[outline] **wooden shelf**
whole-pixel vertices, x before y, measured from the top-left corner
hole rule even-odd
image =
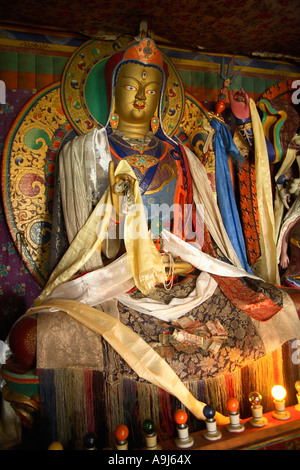
[[[245,430],[240,433],[231,433],[227,431],[225,426],[218,427],[222,433],[222,439],[215,441],[209,441],[204,436],[205,430],[189,434],[194,438],[194,445],[185,451],[194,450],[246,450],[257,449],[275,444],[284,441],[286,441],[300,437],[300,412],[296,410],[294,406],[285,408],[290,412],[290,419],[283,421],[272,418],[272,412],[266,413],[263,416],[267,418],[268,424],[261,428],[256,428],[249,424],[249,419],[240,420],[245,426]],[[159,444],[163,450],[178,450],[174,439],[161,442]]]

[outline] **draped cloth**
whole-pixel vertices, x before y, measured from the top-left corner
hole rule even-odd
[[[127,254],[109,265],[104,267],[100,257],[100,262],[94,261],[96,269],[74,280],[75,274],[86,266],[95,253],[99,260],[99,246],[105,238],[111,215],[110,191],[106,190],[98,203],[90,213],[86,208],[80,214],[82,226],[72,240],[69,248],[53,272],[43,291],[27,314],[32,315],[56,312],[64,312],[99,334],[119,353],[137,374],[174,395],[196,416],[203,420],[202,411],[204,404],[195,400],[167,363],[138,335],[100,307],[92,308],[97,302],[101,303],[111,299],[117,299],[126,306],[127,290],[135,286],[145,294],[156,284],[165,281],[165,272],[160,253],[156,249],[148,234],[146,220],[140,220],[140,237],[135,238],[129,226],[125,230],[125,243]],[[142,308],[148,309],[148,314],[155,316],[159,313],[165,321],[184,314],[192,307],[201,303],[213,294],[217,285],[213,275],[257,279],[243,269],[230,242],[203,167],[200,162],[190,150],[186,148],[186,155],[193,181],[193,196],[195,203],[204,204],[206,209],[205,222],[221,250],[233,265],[224,263],[200,251],[195,252],[187,243],[172,234],[164,233],[166,249],[175,256],[180,256],[195,265],[201,270],[198,287],[187,299],[168,305],[157,305],[149,300],[142,299],[134,308],[138,311]],[[278,347],[278,341],[282,342],[296,336],[299,329],[295,328],[295,316],[292,307],[288,312],[283,308],[283,324],[288,323],[288,329],[280,328],[281,336],[275,339],[272,348]],[[85,186],[92,185],[85,177],[86,163],[82,156],[80,164],[78,155],[77,177],[88,182]],[[135,179],[131,168],[125,161],[121,161],[114,174],[128,173]],[[91,199],[93,194],[92,188],[85,197],[79,196],[75,204],[87,204],[92,207]],[[66,162],[74,157],[68,148],[62,156],[66,161],[62,163],[63,172],[71,169]],[[89,139],[96,141],[106,137],[102,130],[93,132]],[[141,202],[139,187],[135,180],[134,195],[136,206]],[[269,327],[262,326],[263,322],[259,322],[262,337]],[[135,216],[129,213],[125,223],[129,224]],[[221,415],[216,416],[221,425],[227,420]],[[76,181],[70,180],[70,187],[76,189]],[[73,207],[66,202],[66,211],[72,211]],[[83,137],[79,137],[78,148],[81,147]],[[294,321],[286,322],[286,313]],[[109,155],[105,154],[106,162],[109,162]],[[280,318],[276,324],[281,325]],[[71,146],[77,146],[75,141]],[[67,197],[69,191],[66,186]]]
[[[185,152],[187,159],[192,179],[192,185],[193,199],[196,205],[202,205],[204,208],[204,220],[211,236],[225,257],[235,266],[242,267],[241,263],[232,245],[227,232],[224,226],[222,216],[215,200],[215,197],[207,176],[204,166],[188,147],[184,147],[183,151]]]
[[[129,214],[126,218],[125,243],[127,254],[104,268],[101,262],[100,267],[75,280],[72,277],[83,268],[95,253],[99,253],[99,244],[104,240],[112,210],[110,195],[110,191],[106,190],[95,208],[85,221],[86,215],[81,218],[82,227],[75,236],[69,248],[51,276],[44,290],[35,302],[35,305],[41,305],[45,299],[72,298],[93,306],[114,298],[132,307],[132,301],[125,293],[135,286],[146,295],[155,285],[164,281],[165,273],[161,257],[148,235],[145,217],[140,214],[140,237],[135,238],[130,231],[130,222],[133,217]],[[175,257],[180,256],[184,260],[201,270],[195,292],[188,298],[181,301],[176,300],[168,306],[154,303],[151,299],[145,299],[132,308],[166,320],[179,317],[211,296],[215,290],[217,283],[227,289],[226,277],[230,277],[236,281],[245,277],[258,279],[244,270],[231,244],[223,224],[221,215],[215,200],[203,165],[188,148],[184,148],[192,179],[193,199],[196,205],[201,203],[205,208],[205,222],[212,236],[223,253],[232,264],[224,263],[198,250],[194,250],[185,242],[168,233],[164,235],[165,248]],[[77,196],[76,204],[90,204],[91,194],[86,189],[91,184],[85,174],[92,167],[91,163],[79,155],[82,150],[82,140],[87,136],[80,136],[76,147],[76,139],[71,143],[72,147],[66,150],[62,156],[63,162],[62,180],[68,181],[69,175],[65,175],[69,169],[67,162],[74,157],[72,152],[78,153],[77,179],[86,181],[85,187],[86,197]],[[104,164],[107,170],[110,159],[105,130],[91,132],[90,140],[95,153],[93,161],[97,161],[97,143],[103,150]],[[128,172],[135,180],[135,201],[137,205],[142,203],[139,187],[133,172],[128,164],[122,159],[115,173]],[[72,212],[72,205],[66,202],[66,212]],[[76,186],[76,180],[70,183],[70,193]],[[69,192],[66,186],[65,193],[68,198]]]
[[[231,175],[228,160],[228,156],[239,161],[243,158],[238,150],[226,125],[214,118],[210,124],[216,130],[213,142],[216,161],[216,190],[218,203],[225,227],[234,249],[242,265],[247,272],[252,272],[247,260],[247,256],[243,232],[237,207],[232,184]]]
[[[91,206],[86,188],[92,185],[85,175],[85,171],[90,171],[92,165],[89,160],[79,163],[84,137],[76,144],[76,138],[62,156],[61,179],[64,183],[63,194],[65,198],[65,212],[71,214],[68,220],[72,229],[78,228],[78,218],[85,222],[82,227],[73,237],[69,248],[51,275],[42,293],[35,301],[35,305],[40,305],[45,299],[70,298],[94,306],[114,298],[137,310],[160,318],[167,321],[181,316],[210,297],[215,291],[217,283],[210,274],[220,276],[242,277],[248,275],[242,267],[225,230],[220,212],[212,194],[211,188],[202,165],[190,150],[186,148],[186,155],[192,175],[194,201],[206,207],[205,222],[221,250],[233,264],[227,264],[208,255],[191,246],[174,235],[164,231],[162,235],[165,250],[191,264],[201,271],[197,281],[196,290],[186,299],[179,301],[175,299],[168,306],[157,303],[150,299],[136,302],[125,293],[136,286],[145,296],[156,284],[163,283],[165,275],[162,259],[149,236],[144,212],[142,210],[142,201],[138,183],[131,167],[125,160],[121,160],[114,174],[129,173],[135,180],[134,195],[137,211],[132,210],[128,214],[125,220],[124,240],[127,254],[104,267],[101,261],[99,267],[76,279],[72,279],[74,275],[90,262],[91,257],[99,253],[98,248],[105,238],[112,211],[111,197],[109,189],[107,189],[91,214],[87,217],[89,207],[77,212],[77,219],[72,222],[73,212],[70,208],[80,205]],[[80,186],[82,180],[87,182],[75,196],[74,189]],[[139,234],[135,233],[137,212],[138,218]],[[101,141],[107,137],[103,131],[99,131]],[[69,162],[73,172],[73,179],[69,176]],[[93,137],[88,144],[100,142]],[[71,151],[76,157],[70,162]],[[109,161],[109,157],[105,154],[105,161]],[[80,196],[85,191],[85,197]],[[249,273],[249,277],[256,278]],[[77,186],[76,179],[80,180]]]
[[[94,209],[91,213],[91,202],[86,193],[86,185],[81,183],[85,180],[83,172],[76,157],[81,151],[85,155],[81,148],[74,153],[74,159],[68,157],[73,156],[69,149],[62,160],[64,165],[62,167],[64,186],[62,193],[64,197],[64,214],[69,214],[69,224],[72,228],[69,233],[70,246],[63,257],[54,270],[40,296],[36,299],[35,304],[39,304],[58,286],[71,279],[83,266],[98,267],[103,265],[100,254],[98,249],[107,237],[108,227],[113,211],[110,188],[107,189]],[[134,179],[134,194],[135,206],[129,212],[125,220],[125,244],[128,258],[135,284],[143,293],[147,294],[159,283],[163,283],[166,276],[162,259],[151,240],[145,218],[142,212],[143,204],[137,179],[128,162],[121,160],[115,172],[115,176],[126,173]],[[71,176],[68,163],[72,165],[73,172]],[[79,221],[84,221],[82,228],[78,227]],[[77,139],[81,147],[82,139]],[[77,209],[77,218],[73,209]],[[79,229],[76,233],[72,233],[74,229]],[[76,144],[73,142],[71,152]]]
[[[254,160],[251,147],[246,142],[240,131],[236,130],[233,136],[234,141],[244,158],[243,162],[238,162],[236,168],[236,179],[237,191],[239,202],[239,211],[244,235],[244,239],[246,247],[248,263],[251,267],[261,255],[258,210],[256,186],[255,167]]]
[[[109,188],[105,192],[92,211],[92,201],[96,185],[92,180],[97,177],[97,167],[92,165],[92,161],[104,160],[104,171],[108,172],[108,164],[111,159],[105,129],[101,129],[75,139],[63,148],[60,158],[60,177],[62,188],[62,196],[65,221],[68,228],[69,248],[52,273],[45,287],[35,302],[35,306],[41,304],[54,289],[71,280],[77,271],[96,270],[104,266],[98,247],[105,240],[112,211],[112,203]],[[132,232],[136,226],[135,219],[137,214],[133,211],[126,218],[126,224],[124,238],[127,254],[135,284],[144,293],[149,292],[154,285],[165,280],[165,273],[161,258],[147,232],[146,220],[141,211],[138,219],[140,232],[138,237]],[[203,166],[190,150],[186,147],[185,151],[192,177],[193,185],[193,198],[196,205],[201,203],[205,208],[205,223],[213,238],[226,258],[235,266],[241,267],[241,263],[232,246],[223,224],[221,215],[215,200]],[[129,164],[125,160],[121,160],[114,174],[127,173],[135,180],[134,193],[137,211],[142,208],[142,201],[138,183],[135,175]],[[85,146],[89,149],[88,155],[84,150]],[[97,148],[102,150],[97,157]],[[94,152],[94,157],[90,156],[89,152]],[[104,268],[103,277],[108,272]],[[124,279],[128,280],[130,276],[126,275]],[[106,185],[108,180],[106,172]]]
[[[250,109],[254,138],[255,165],[256,179],[256,185],[258,205],[260,235],[261,255],[259,259],[252,268],[255,274],[271,284],[276,285],[280,285],[279,272],[277,262],[276,249],[275,228],[272,189],[269,162],[266,142],[260,118],[254,101],[250,98]]]

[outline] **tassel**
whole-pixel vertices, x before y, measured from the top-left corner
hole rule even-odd
[[[56,397],[56,405],[57,427],[57,440],[62,444],[64,449],[67,449],[72,438],[72,422],[71,418],[68,413],[65,404],[65,398],[64,375],[64,369],[56,369],[54,376],[55,387]]]
[[[150,394],[151,415],[154,422],[156,426],[156,430],[158,438],[158,441],[162,441],[167,439],[167,436],[164,430],[161,425],[160,412],[160,400],[159,389],[155,385],[149,384]]]
[[[148,419],[152,419],[154,423],[155,428],[156,428],[158,423],[153,418],[151,410],[151,390],[149,384],[146,382],[142,382],[138,381],[136,384],[137,388],[137,399],[139,410],[138,409],[140,426],[142,427],[144,420]]]
[[[274,383],[274,377],[273,358],[272,354],[269,354],[257,360],[252,364],[249,365],[248,394],[245,396],[248,398],[249,393],[256,390],[262,394],[262,405],[265,412],[269,411],[273,409],[273,400],[271,396],[271,389]],[[251,413],[250,402],[248,405],[249,409],[248,413]]]
[[[235,391],[233,379],[232,374],[228,374],[225,376],[225,380],[227,392],[228,397],[235,397]]]
[[[240,404],[240,413],[243,417],[242,409],[243,411],[243,400],[247,399],[247,406],[248,404],[248,397],[244,397],[242,385],[241,370],[237,370],[230,374],[231,378],[232,386],[234,393],[235,394],[231,396],[235,396]]]
[[[174,438],[176,430],[174,419],[174,412],[183,406],[177,398],[149,383],[128,378],[117,381],[109,381],[103,372],[84,369],[38,369],[40,385],[41,415],[42,429],[47,431],[46,443],[56,440],[60,441],[65,449],[82,449],[84,436],[87,432],[96,431],[100,448],[115,448],[114,432],[118,424],[126,424],[129,429],[129,445],[136,449],[143,445],[142,424],[145,419],[153,419],[159,441]],[[283,385],[287,391],[287,407],[296,403],[295,382],[300,376],[300,365],[290,359],[295,351],[292,340],[275,351],[231,373],[187,382],[186,386],[198,400],[211,405],[222,414],[228,414],[226,406],[227,398],[233,396],[239,401],[241,418],[251,417],[251,410],[248,398],[249,393],[257,389],[262,395],[262,405],[265,413],[273,409],[273,400],[270,392],[274,384]],[[204,423],[188,413],[191,430],[198,431]]]
[[[138,411],[137,392],[136,381],[131,379],[124,378],[123,381],[124,413],[125,423],[129,430],[128,443],[130,448],[137,448],[143,446],[143,438],[139,424],[137,409]]]
[[[109,446],[108,433],[106,414],[106,396],[105,398],[106,390],[103,372],[99,371],[93,371],[93,403],[95,426],[95,430],[97,437],[99,450]]]
[[[93,371],[85,369],[83,370],[84,378],[84,400],[85,408],[84,406],[85,412],[85,426],[88,433],[95,432],[95,423],[94,412],[93,379]]]
[[[56,395],[54,381],[54,371],[51,369],[39,369],[37,373],[39,377],[39,388],[41,408],[41,431],[47,433],[43,437],[46,443],[49,443],[58,440],[57,436],[56,403]]]
[[[160,406],[160,413],[161,425],[165,431],[167,436],[167,439],[170,439],[174,437],[175,426],[174,425],[174,420],[172,414],[170,400],[170,395],[164,390],[159,388]]]
[[[83,449],[83,440],[84,436],[87,432],[86,423],[84,415],[84,377],[82,369],[56,369],[55,374],[56,404],[58,435],[58,439],[63,445],[64,449],[79,450]]]
[[[189,432],[196,432],[196,431],[204,429],[203,422],[195,417],[189,410],[186,410],[187,414],[188,414]],[[198,393],[198,382],[197,380],[193,380],[185,383],[186,386],[193,396],[199,400]],[[172,405],[175,401],[176,403],[175,407],[173,404],[172,416],[173,415],[174,416],[175,411],[179,408],[179,404],[180,404],[179,400],[174,397],[171,397],[172,401]],[[175,400],[172,399],[175,398]]]
[[[83,449],[83,441],[84,437],[87,433],[86,423],[84,415],[84,378],[83,369],[78,369],[72,370],[67,369],[66,374],[65,387],[66,401],[69,405],[70,414],[71,414],[73,423],[73,427],[75,434],[73,441],[74,443],[73,448],[79,450]],[[70,399],[73,395],[74,399]]]
[[[123,405],[124,401],[123,394],[123,386],[122,381],[118,382],[106,382],[105,406],[106,412],[107,431],[108,437],[108,446],[114,449],[116,444],[115,439],[114,432],[116,428],[119,424],[124,424],[124,409]]]
[[[213,406],[219,412],[225,415],[227,414],[226,404],[227,400],[227,395],[226,382],[224,376],[220,375],[212,378],[208,378],[205,382],[206,390],[207,403]]]

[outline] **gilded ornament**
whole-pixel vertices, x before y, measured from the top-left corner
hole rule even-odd
[[[53,178],[55,169],[55,159],[61,140],[71,129],[62,110],[59,84],[56,83],[48,87],[33,97],[17,117],[12,126],[3,153],[3,178],[8,182],[3,198],[7,222],[13,239],[27,268],[40,285],[44,285],[48,275],[48,268],[52,219]]]
[[[111,117],[110,118],[110,124],[112,129],[115,130],[118,128],[119,122],[119,117],[117,113],[112,113]]]
[[[147,170],[151,167],[157,164],[158,160],[153,156],[149,155],[145,155],[141,154],[143,155],[131,155],[126,157],[126,159],[130,165],[131,166],[138,169],[143,175],[144,175]]]
[[[159,118],[154,116],[151,120],[151,129],[154,135],[156,133],[159,127]]]

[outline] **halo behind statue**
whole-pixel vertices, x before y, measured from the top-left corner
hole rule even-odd
[[[2,193],[5,213],[8,226],[12,238],[26,267],[40,286],[44,285],[48,277],[50,244],[50,236],[52,224],[52,209],[56,158],[63,140],[69,133],[73,131],[62,109],[60,98],[60,82],[47,86],[30,99],[17,116],[6,139],[3,155],[2,170]]]
[[[83,134],[88,132],[94,128],[100,128],[105,126],[108,112],[108,106],[104,70],[106,62],[111,55],[124,49],[132,42],[132,38],[125,36],[114,42],[109,42],[93,40],[87,42],[77,49],[66,65],[62,78],[61,95],[61,99],[64,111],[70,123],[75,131],[79,134]],[[162,123],[165,133],[170,136],[175,134],[180,124],[184,111],[185,95],[183,85],[180,76],[167,56],[163,54],[164,61],[168,67],[168,77],[163,98],[162,107]]]

